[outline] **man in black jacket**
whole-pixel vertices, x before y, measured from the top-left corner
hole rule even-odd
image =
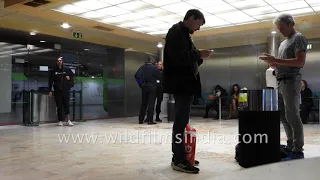
[[[70,121],[69,116],[69,102],[70,96],[69,91],[72,87],[73,82],[74,78],[74,74],[71,70],[71,69],[63,65],[63,58],[61,57],[59,58],[58,58],[56,66],[50,71],[49,72],[49,96],[52,97],[52,86],[54,89],[54,95],[57,108],[58,119],[59,121],[58,125],[63,127],[63,123],[62,122],[64,118],[67,122],[66,125],[71,126],[74,124]]]
[[[147,118],[148,122],[149,125],[154,124],[156,124],[153,120],[154,109],[158,84],[157,81],[161,80],[161,73],[160,71],[154,63],[154,59],[150,57],[149,57],[147,62],[142,66],[141,66],[135,74],[135,78],[138,84],[142,90],[142,101],[140,109],[139,120],[139,124],[143,124],[144,119],[147,108],[148,108]]]
[[[173,169],[176,170],[189,173],[198,173],[199,169],[191,165],[186,159],[186,155],[184,143],[184,133],[187,123],[188,125],[190,114],[190,107],[194,96],[199,88],[200,79],[198,74],[198,64],[201,64],[202,59],[206,58],[211,55],[211,50],[206,50],[200,51],[195,48],[191,39],[190,35],[199,30],[201,26],[205,24],[205,19],[203,14],[198,10],[192,9],[187,12],[183,22],[180,22],[172,26],[168,32],[166,38],[166,43],[164,49],[163,78],[163,89],[164,93],[173,94],[175,99],[175,119],[173,127],[172,151],[174,155],[172,165]]]

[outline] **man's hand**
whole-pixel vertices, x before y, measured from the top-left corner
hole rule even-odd
[[[48,95],[50,97],[52,97],[52,92],[50,91]]]
[[[65,79],[70,80],[70,77],[68,76],[65,77],[67,78]]]
[[[204,50],[200,51],[201,60],[202,59],[209,57],[212,53],[212,51],[210,50]]]
[[[260,56],[259,59],[262,60],[270,65],[273,64],[273,65],[276,64],[277,59],[273,56],[269,54],[265,53],[261,54],[264,56]]]

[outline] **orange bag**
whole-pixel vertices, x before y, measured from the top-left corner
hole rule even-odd
[[[189,125],[191,124],[187,124],[185,134],[186,134],[185,139],[185,147],[187,158],[187,159],[190,163],[190,164],[194,166],[195,158],[196,141],[196,130]]]

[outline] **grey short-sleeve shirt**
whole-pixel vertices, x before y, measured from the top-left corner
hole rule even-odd
[[[280,45],[278,52],[278,58],[283,59],[288,59],[295,58],[296,56],[296,52],[301,51],[307,52],[307,40],[300,32],[296,32],[293,36],[283,41]],[[300,69],[303,67],[291,67],[287,66],[277,65],[276,72],[276,77],[279,78],[286,76],[288,76],[300,74]]]

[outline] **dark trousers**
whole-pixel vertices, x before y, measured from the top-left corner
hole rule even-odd
[[[163,93],[161,88],[157,88],[156,93],[157,102],[156,107],[156,111],[157,117],[160,115],[161,111],[161,104],[163,100]]]
[[[175,96],[174,94],[175,102],[175,118],[173,126],[172,141],[172,151],[174,155],[174,160],[176,163],[183,162],[186,160],[185,143],[184,137],[186,125],[189,123],[190,112],[191,104],[193,100],[193,95],[188,95],[176,94]]]
[[[312,105],[308,103],[304,103],[300,104],[300,116],[303,123],[306,124],[308,121],[310,111],[312,107]]]
[[[142,87],[142,101],[140,109],[139,120],[139,122],[143,122],[147,108],[148,108],[147,117],[147,118],[149,122],[153,122],[153,118],[155,102],[156,98],[156,87],[150,86],[145,86],[147,87]]]
[[[65,115],[68,115],[69,113],[69,104],[70,96],[69,91],[65,91],[61,90],[63,91],[54,91],[54,95],[57,108],[57,112],[58,118],[59,121],[63,121],[64,118],[65,120]]]
[[[206,107],[205,112],[205,116],[209,116],[208,115],[210,109],[214,109],[216,112],[217,113],[216,118],[220,117],[219,116],[219,112],[220,114],[219,109],[219,104],[218,100],[212,100],[214,101],[210,101],[207,103],[205,109]]]

